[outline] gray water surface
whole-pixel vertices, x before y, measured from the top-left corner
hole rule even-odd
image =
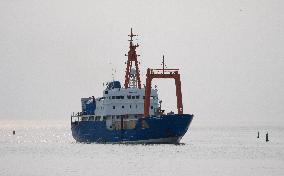
[[[284,175],[284,126],[235,126],[231,127],[219,126],[193,126],[184,137],[181,145],[139,145],[85,144],[76,143],[71,136],[70,126],[67,124],[48,124],[44,123],[27,125],[23,124],[1,123],[0,127],[0,175],[9,175],[14,176],[27,175],[31,176],[36,175],[48,176],[55,175],[78,175],[87,176],[102,175],[106,176],[121,175],[149,175],[153,176],[158,175],[192,175],[196,176],[201,175],[239,175],[262,176],[271,175]],[[265,133],[269,130],[270,142],[265,142]],[[260,131],[261,137],[257,139],[257,131]],[[16,135],[11,134],[14,129],[16,130]]]

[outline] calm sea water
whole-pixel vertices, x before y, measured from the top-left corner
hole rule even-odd
[[[121,175],[149,175],[153,176],[158,175],[219,175],[238,175],[262,176],[273,175],[284,176],[284,126],[234,126],[230,127],[220,126],[192,126],[190,130],[184,137],[182,141],[183,145],[136,145],[84,144],[76,143],[72,138],[69,124],[65,123],[57,123],[43,122],[35,123],[0,121],[0,175],[11,176],[25,175],[29,176],[36,175],[50,176],[53,175],[80,175],[84,176],[93,175],[102,175],[106,176]],[[269,130],[270,142],[265,142],[265,133]],[[256,139],[257,131],[260,131],[260,138]],[[16,135],[11,135],[14,128],[16,131]]]

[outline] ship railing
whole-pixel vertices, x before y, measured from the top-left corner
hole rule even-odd
[[[153,74],[178,74],[179,69],[150,69],[150,73]]]
[[[82,112],[79,112],[75,114],[73,111],[73,114],[71,116],[71,123],[74,123],[82,121],[86,121],[87,118],[89,121],[89,117],[94,117],[94,115],[87,115]]]

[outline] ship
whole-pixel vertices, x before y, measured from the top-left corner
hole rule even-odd
[[[162,62],[162,68],[156,69],[148,68],[146,75],[146,84],[141,85],[138,57],[136,50],[140,44],[133,44],[133,38],[137,36],[132,33],[132,27],[129,35],[129,50],[127,55],[126,70],[125,72],[124,87],[122,86],[120,81],[114,79],[105,84],[105,88],[102,96],[96,98],[93,96],[86,98],[81,98],[82,111],[77,113],[72,112],[71,119],[71,129],[73,138],[78,142],[85,143],[115,143],[158,144],[179,144],[182,138],[188,130],[193,118],[193,114],[184,114],[183,109],[180,74],[178,69],[170,69],[165,66],[164,55]],[[171,111],[166,113],[161,106],[162,101],[158,97],[158,91],[156,86],[152,88],[152,79],[174,79],[176,88],[177,114]]]

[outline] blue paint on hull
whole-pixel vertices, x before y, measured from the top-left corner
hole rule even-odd
[[[85,142],[108,143],[119,143],[123,142],[128,143],[156,143],[155,141],[161,141],[157,143],[177,143],[178,143],[187,131],[194,115],[186,114],[176,114],[172,115],[166,115],[159,117],[139,118],[134,129],[114,130],[110,130],[106,128],[106,121],[88,121],[72,122],[71,125],[72,135],[77,142]],[[143,123],[146,123],[149,128],[143,128]],[[171,140],[165,140],[170,138]],[[173,141],[172,139],[177,139]]]

